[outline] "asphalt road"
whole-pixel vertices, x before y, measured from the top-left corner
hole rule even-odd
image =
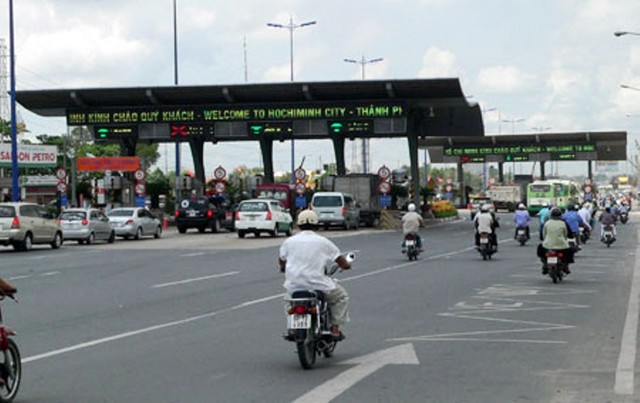
[[[21,402],[265,402],[309,401],[362,402],[628,402],[640,400],[638,388],[634,386],[638,305],[629,300],[636,264],[639,214],[619,230],[619,240],[610,248],[592,240],[578,255],[570,276],[560,285],[541,275],[533,241],[522,248],[514,242],[511,215],[503,214],[499,251],[492,261],[484,261],[472,247],[472,226],[467,220],[430,226],[422,231],[427,250],[415,263],[400,254],[400,232],[369,230],[327,233],[342,250],[360,250],[353,270],[339,275],[350,295],[351,323],[344,328],[347,337],[331,359],[320,358],[312,371],[301,370],[292,344],[281,339],[284,328],[282,276],[276,268],[277,248],[284,238],[239,239],[233,234],[167,233],[161,240],[119,241],[112,245],[64,245],[60,251],[38,246],[28,253],[0,249],[0,273],[18,287],[20,303],[2,302],[6,323],[18,331],[17,341],[23,356],[24,379],[17,400]]]

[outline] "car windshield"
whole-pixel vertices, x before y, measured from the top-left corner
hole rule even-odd
[[[134,214],[134,210],[128,209],[124,209],[122,210],[113,210],[108,213],[109,218],[110,217],[129,217],[133,215]]]
[[[80,211],[66,211],[62,212],[59,218],[62,220],[69,221],[77,221],[81,220],[86,219],[86,212]]]
[[[266,202],[249,202],[247,203],[241,203],[239,207],[239,211],[242,212],[263,212],[268,211],[268,206]]]
[[[342,205],[342,200],[340,196],[323,196],[321,197],[316,197],[313,201],[313,206],[316,207],[341,207]]]
[[[15,215],[15,210],[13,206],[0,206],[0,217],[14,217]]]

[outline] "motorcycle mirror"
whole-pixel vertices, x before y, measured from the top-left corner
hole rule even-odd
[[[346,258],[347,262],[351,263],[355,260],[356,254],[355,256],[355,252],[349,252],[345,257],[345,260]]]

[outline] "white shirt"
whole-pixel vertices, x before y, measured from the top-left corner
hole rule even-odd
[[[325,269],[326,265],[334,261],[340,255],[340,251],[335,244],[326,238],[315,233],[307,230],[285,240],[281,246],[279,251],[280,259],[286,261],[284,288],[289,292],[308,289],[324,291],[330,291],[336,288],[335,282],[329,277],[325,275]]]
[[[493,227],[492,229],[493,219],[492,214],[488,212],[486,213],[479,213],[474,216],[474,221],[478,223],[477,231],[480,233],[484,232],[489,233],[493,233]]]
[[[410,233],[414,233],[414,234],[418,233],[420,226],[422,222],[422,217],[418,213],[414,212],[407,212],[402,218],[403,230],[404,236]]]
[[[590,224],[589,225],[591,218],[591,214],[587,208],[581,208],[578,212],[578,214],[582,219],[586,225],[589,230],[591,229]]]

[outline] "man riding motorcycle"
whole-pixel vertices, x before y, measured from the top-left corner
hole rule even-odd
[[[299,290],[319,290],[325,294],[325,299],[331,311],[331,333],[338,341],[344,338],[339,326],[349,321],[347,308],[349,297],[346,291],[341,285],[325,274],[325,269],[328,263],[335,262],[341,268],[345,270],[350,269],[350,264],[345,257],[341,255],[337,246],[328,239],[314,232],[318,227],[318,216],[311,210],[302,210],[297,217],[297,224],[302,231],[284,241],[279,250],[279,264],[281,272],[285,273],[284,287],[289,294]]]
[[[562,218],[562,212],[560,208],[554,207],[550,213],[550,218],[545,224],[543,230],[543,243],[539,245],[537,253],[543,263],[546,263],[546,253],[551,250],[561,252],[563,261],[566,265],[566,273],[570,273],[568,266],[569,263],[574,263],[574,254],[568,243],[568,237],[570,230],[567,223]],[[546,265],[544,264],[542,274],[548,274]]]
[[[580,242],[580,227],[583,226],[590,230],[591,228],[589,223],[583,220],[577,211],[579,205],[575,204],[570,206],[566,213],[562,215],[562,219],[567,223],[570,229],[571,233],[568,238],[574,238],[577,246]]]
[[[527,240],[530,239],[530,229],[529,231],[530,216],[527,211],[526,206],[522,203],[520,203],[516,212],[514,216],[514,222],[516,227],[514,237],[514,239],[517,239],[518,228],[525,228]]]
[[[601,241],[604,241],[604,235],[605,227],[610,226],[612,227],[613,236],[615,241],[617,235],[616,228],[616,220],[615,216],[611,213],[611,209],[608,205],[599,217],[599,222],[601,223],[600,232]]]
[[[498,248],[496,229],[499,228],[499,224],[495,214],[491,212],[488,204],[483,204],[480,209],[480,213],[476,214],[473,221],[476,229],[475,236],[475,244],[478,249],[480,246],[480,234],[484,232],[489,234],[489,237],[494,250],[497,252]]]
[[[422,241],[420,236],[418,232],[420,227],[423,226],[423,220],[421,216],[416,212],[416,207],[414,203],[410,203],[407,208],[408,212],[402,217],[403,233],[404,236],[402,244],[402,253],[406,253],[405,243],[406,235],[413,234],[416,240],[416,246],[418,250],[422,251]]]
[[[539,222],[539,236],[541,241],[543,241],[543,228],[546,221],[548,220],[550,212],[550,208],[548,203],[547,202],[543,202],[542,206],[544,207],[538,212]]]

